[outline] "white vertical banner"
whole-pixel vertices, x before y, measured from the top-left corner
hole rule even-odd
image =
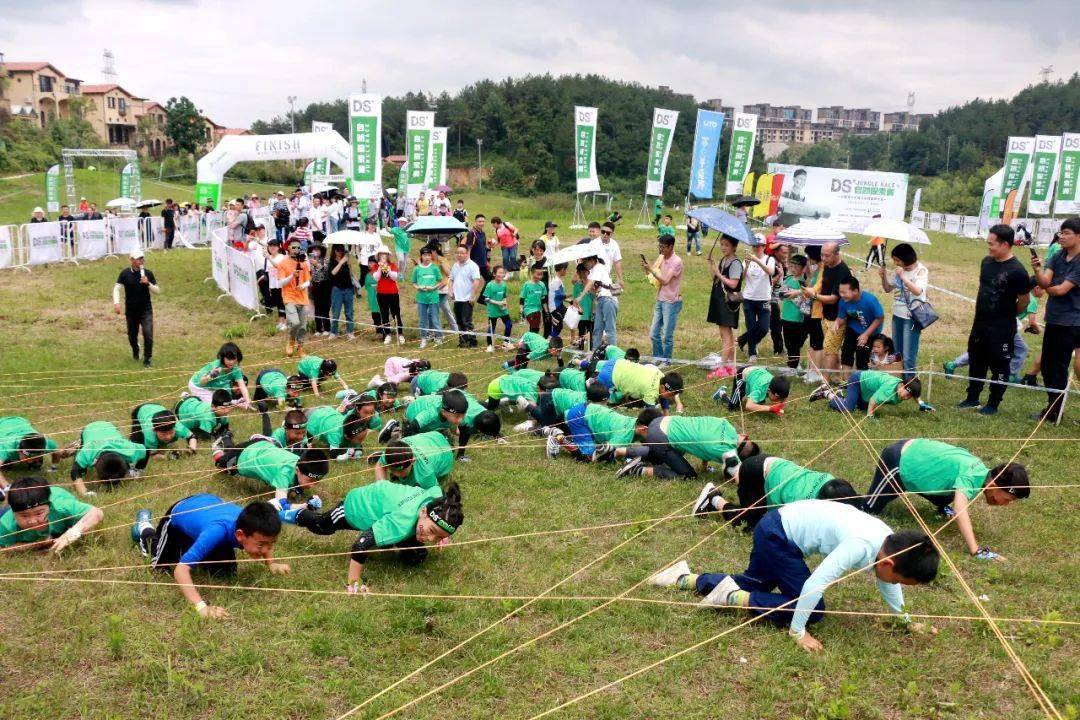
[[[104,220],[89,220],[87,221],[77,221],[75,225],[77,241],[76,245],[77,251],[76,256],[80,259],[95,259],[103,257],[109,253],[108,230]]]
[[[978,237],[979,231],[979,216],[963,216],[961,224],[960,235],[969,238],[974,238]]]
[[[330,174],[330,163],[328,157],[321,157],[314,160],[313,173],[317,177],[325,176]],[[319,121],[311,121],[311,133],[319,133],[332,132],[334,128],[332,123]]]
[[[228,247],[226,251],[228,255],[229,271],[229,292],[232,298],[241,306],[257,312],[260,308],[255,266],[253,258],[247,253]]]
[[[349,96],[349,140],[351,148],[351,166],[345,174],[350,180],[352,194],[359,198],[369,197],[376,193],[382,184],[382,148],[381,143],[382,121],[381,113],[382,96],[374,94],[360,94]]]
[[[127,254],[141,246],[138,218],[110,218],[108,224],[112,238],[112,246],[114,254]]]
[[[912,206],[911,210],[912,214],[913,214],[919,210],[921,199],[921,194],[922,188],[917,188],[913,196]]]
[[[928,216],[927,230],[938,231],[942,230],[944,214],[931,212]]]
[[[1056,172],[1062,141],[1062,136],[1050,136],[1036,135],[1035,140],[1035,146],[1031,166],[1031,179],[1028,206],[1028,212],[1032,214],[1045,215],[1050,213],[1051,204],[1056,176]]]
[[[959,234],[963,218],[959,215],[948,214],[944,216],[943,226],[943,230],[948,233],[953,234]]]
[[[1073,214],[1080,213],[1080,164],[1080,133],[1064,133],[1062,136],[1061,155],[1059,163],[1060,167],[1057,179],[1054,203],[1054,213],[1059,214]]]
[[[0,268],[11,267],[14,263],[14,254],[13,237],[11,231],[12,226],[0,225]]]
[[[679,111],[655,108],[651,130],[646,179],[646,195],[662,196],[667,163],[679,114]]]
[[[447,142],[448,128],[442,127],[436,127],[432,129],[430,163],[428,177],[428,187],[432,189],[446,184],[447,170],[446,146]]]
[[[407,198],[416,199],[426,187],[432,152],[432,135],[435,125],[435,113],[428,111],[406,111],[406,139]]]
[[[31,223],[21,226],[25,229],[29,250],[28,264],[32,265],[59,262],[63,259],[62,251],[61,230],[59,222],[48,222],[44,223]]]
[[[575,106],[575,159],[576,193],[595,192],[600,191],[596,162],[596,141],[598,114],[598,109],[594,107]]]
[[[751,167],[756,138],[758,116],[750,113],[734,113],[730,143],[725,195],[741,195],[744,182]]]
[[[230,294],[229,247],[226,239],[227,230],[222,228],[217,230],[212,234],[210,243],[212,266],[212,276],[219,289],[226,294]]]

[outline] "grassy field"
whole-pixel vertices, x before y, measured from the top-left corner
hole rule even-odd
[[[62,557],[0,556],[0,717],[337,718],[461,642],[465,646],[362,707],[353,717],[377,718],[489,661],[501,658],[398,714],[410,718],[528,718],[742,623],[743,616],[645,600],[694,601],[693,596],[642,587],[604,608],[601,598],[619,595],[688,551],[693,569],[742,570],[751,544],[747,534],[684,516],[702,483],[614,479],[614,468],[546,459],[538,439],[513,437],[510,445],[479,444],[453,472],[465,495],[467,521],[453,544],[413,570],[385,558],[369,562],[364,575],[375,596],[362,598],[343,595],[349,536],[319,537],[288,527],[275,554],[291,558],[292,575],[274,578],[254,565],[242,566],[235,588],[204,589],[206,599],[229,608],[228,621],[201,621],[185,605],[167,576],[151,574],[127,537],[131,517],[143,505],[159,516],[175,499],[201,490],[241,499],[262,491],[246,480],[214,476],[205,447],[195,457],[152,461],[147,476],[98,495],[104,527]],[[876,617],[833,615],[814,630],[826,651],[810,657],[775,627],[751,624],[556,714],[576,718],[1036,718],[1043,715],[990,630],[979,621],[934,619],[935,634],[909,634]],[[270,323],[246,324],[244,312],[226,301],[215,304],[206,251],[177,251],[148,259],[164,290],[157,300],[155,368],[144,371],[130,360],[122,325],[107,301],[121,260],[4,274],[0,288],[0,324],[7,339],[0,357],[0,414],[24,414],[64,445],[90,420],[107,419],[125,427],[131,406],[153,397],[172,404],[190,376],[230,336],[242,345],[249,377],[264,367],[288,367]],[[976,535],[1009,559],[996,565],[970,559],[952,528],[941,536],[961,572],[995,617],[1077,621],[1076,488],[1034,488],[1031,500],[1005,508],[975,508]],[[860,427],[876,451],[900,437],[950,438],[993,464],[1019,454],[1038,486],[1076,483],[1078,409],[1060,427],[1034,429],[1027,417],[1045,401],[1037,393],[1009,390],[1001,414],[989,419],[953,410],[964,386],[935,378],[930,396],[937,414],[890,408]],[[812,388],[798,382],[782,420],[734,414],[730,418],[770,452],[811,464],[867,488],[875,459],[841,416],[802,399]],[[1074,626],[1004,622],[1001,630],[1059,709],[1071,718],[1080,706],[1080,671]],[[705,323],[709,282],[704,258],[688,257],[676,355],[694,358],[719,349],[717,329]],[[982,245],[938,235],[924,254],[934,282],[971,297]],[[945,319],[925,334],[921,363],[937,365],[962,349],[972,307],[960,299],[931,296]],[[508,197],[464,195],[470,212],[498,213],[518,223],[526,237],[538,233],[549,212],[569,239],[569,205],[541,207]],[[362,386],[389,354],[366,333],[357,341],[312,342],[309,350],[336,359],[348,382]],[[911,612],[952,616],[977,615],[955,577],[944,567],[935,584],[907,590]],[[621,304],[619,345],[647,349],[652,290],[628,262],[630,287]],[[472,390],[480,395],[505,358],[447,347],[425,353],[437,366],[467,372]],[[873,582],[855,577],[828,591],[829,608],[883,613]],[[338,463],[319,491],[330,502],[372,478],[365,466]],[[715,386],[698,369],[685,369],[689,413],[722,413],[708,398]],[[625,223],[620,235],[626,257],[655,252],[654,242]],[[536,602],[469,642],[471,637],[558,583],[551,599]],[[914,527],[914,520],[895,502],[885,519],[896,527]],[[256,429],[256,417],[234,415],[238,437]],[[483,539],[565,529],[573,532],[476,542]],[[928,524],[941,524],[929,504],[916,502]],[[69,460],[53,479],[67,482]],[[50,570],[49,578],[11,574]],[[405,300],[407,325],[416,310]]]

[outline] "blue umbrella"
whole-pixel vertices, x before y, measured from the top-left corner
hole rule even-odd
[[[453,235],[469,231],[467,226],[452,216],[421,216],[404,228],[405,232],[411,235]]]
[[[743,243],[750,245],[756,245],[761,244],[746,225],[735,216],[716,207],[703,207],[693,209],[687,212],[688,216],[696,218],[704,225]]]

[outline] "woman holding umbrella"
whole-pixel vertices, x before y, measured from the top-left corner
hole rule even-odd
[[[717,239],[721,252],[720,262],[713,259],[717,243],[710,249],[707,258],[713,278],[707,321],[718,325],[721,337],[721,354],[722,364],[717,373],[716,377],[726,377],[735,373],[735,343],[734,330],[738,328],[741,302],[741,291],[743,272],[742,262],[735,256],[739,241],[727,235],[722,235]]]

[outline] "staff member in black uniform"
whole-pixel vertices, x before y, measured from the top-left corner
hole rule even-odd
[[[151,294],[158,294],[160,289],[152,272],[145,269],[144,253],[140,248],[130,252],[130,266],[121,271],[113,289],[113,299],[114,309],[117,315],[121,314],[120,291],[124,290],[124,303],[123,312],[126,318],[128,338],[132,351],[133,359],[138,361],[140,356],[138,337],[140,326],[143,334],[143,367],[150,367],[153,349],[153,313]]]

